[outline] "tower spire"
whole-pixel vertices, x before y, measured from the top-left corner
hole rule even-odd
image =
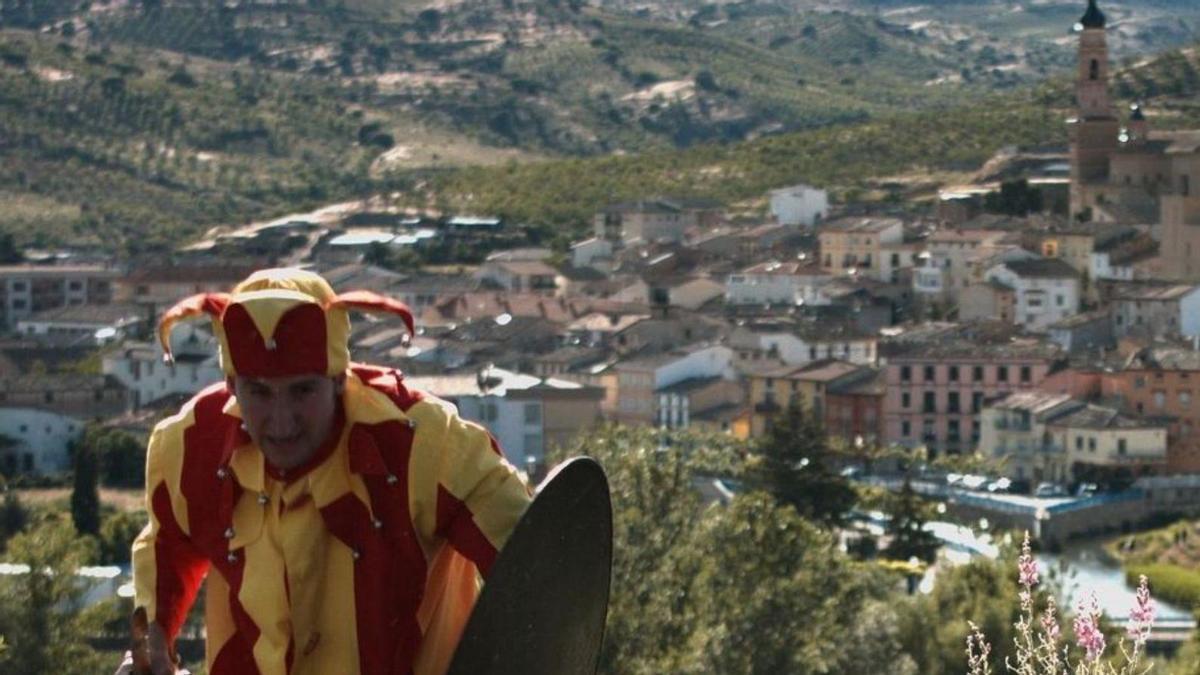
[[[1106,25],[1106,17],[1096,4],[1096,0],[1089,0],[1087,9],[1079,22],[1084,29],[1104,29]]]

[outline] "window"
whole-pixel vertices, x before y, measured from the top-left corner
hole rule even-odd
[[[924,366],[924,382],[933,382],[935,379],[935,375],[936,371],[934,366],[930,365]]]
[[[949,381],[954,382],[959,382],[959,366],[949,366],[948,371],[948,377]]]
[[[27,290],[26,282],[22,281],[14,281],[11,285],[12,290],[15,292],[23,292]]]
[[[1083,436],[1075,436],[1075,450],[1083,450]]]
[[[983,381],[984,377],[984,368],[981,366],[974,366],[973,369],[972,378],[974,382],[979,382]]]
[[[936,392],[924,392],[923,411],[927,413],[937,412],[936,407]]]
[[[1096,441],[1095,437],[1088,437],[1088,450],[1091,452],[1095,452],[1096,448]]]
[[[1023,383],[1029,383],[1031,380],[1031,368],[1028,366],[1020,366],[1020,381]]]
[[[972,421],[972,430],[971,441],[977,443],[980,439],[980,433],[981,425],[980,420],[976,419]]]
[[[1123,455],[1127,454],[1127,444],[1126,439],[1120,438],[1117,442],[1117,451],[1119,455]]]
[[[73,280],[68,282],[68,290],[73,291],[80,291],[83,287],[81,282],[77,280]]]
[[[1190,192],[1190,176],[1186,174],[1180,175],[1180,191],[1182,196],[1189,196]]]
[[[934,420],[930,419],[925,419],[923,422],[923,440],[930,442],[937,442],[937,436],[935,429]]]
[[[541,407],[540,403],[526,403],[524,406],[524,419],[526,425],[533,425],[540,424],[542,420]]]
[[[948,398],[947,411],[950,413],[960,413],[960,396],[959,392],[948,392]]]
[[[972,413],[977,414],[981,412],[984,395],[982,392],[972,392]]]
[[[905,409],[910,408],[911,404],[911,394],[908,392],[901,392],[901,407]]]
[[[948,440],[953,441],[958,441],[960,436],[960,425],[958,420],[950,420],[948,423]]]
[[[1064,296],[1060,294],[1055,294],[1055,300],[1056,306],[1061,307],[1065,306],[1065,300]]]
[[[901,423],[901,435],[903,438],[907,438],[911,436],[911,423],[907,420],[903,420]]]
[[[48,404],[54,402],[55,398],[53,392],[44,392],[44,402]]]
[[[911,381],[911,377],[912,375],[910,366],[902,366],[900,369],[900,380],[903,382],[907,382]]]
[[[1089,65],[1089,80],[1099,80],[1099,59],[1091,59]]]
[[[1140,389],[1144,387],[1146,382],[1145,377],[1141,376],[1135,377],[1134,386],[1136,389]]]
[[[997,380],[1001,382],[1008,382],[1008,366],[997,366]]]
[[[1190,391],[1178,391],[1178,400],[1180,405],[1184,407],[1190,406],[1190,402],[1191,396]]]
[[[772,391],[774,388],[774,378],[766,378],[765,383],[765,387],[767,391]]]
[[[1165,391],[1159,390],[1155,390],[1153,393],[1155,407],[1161,410],[1165,407],[1165,403],[1166,397]]]

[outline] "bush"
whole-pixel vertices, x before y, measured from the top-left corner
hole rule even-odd
[[[1194,609],[1200,608],[1200,572],[1168,563],[1149,563],[1151,564],[1130,565],[1126,567],[1126,581],[1132,587],[1136,587],[1140,576],[1144,575],[1151,580],[1154,595],[1162,600]]]

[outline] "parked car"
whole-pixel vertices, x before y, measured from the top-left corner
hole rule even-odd
[[[1061,497],[1069,495],[1067,491],[1061,484],[1049,482],[1042,482],[1035,488],[1034,495],[1038,497]]]

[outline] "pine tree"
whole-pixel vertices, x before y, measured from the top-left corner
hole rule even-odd
[[[98,490],[98,465],[95,450],[85,444],[79,444],[76,448],[74,460],[74,484],[71,499],[71,511],[76,530],[81,534],[98,535],[100,527],[100,506]]]
[[[891,519],[887,529],[892,538],[891,542],[883,553],[884,557],[897,560],[907,560],[914,558],[930,564],[934,559],[940,544],[934,535],[924,529],[927,518],[927,507],[919,495],[913,490],[910,480],[906,477],[901,490],[892,498]]]
[[[824,525],[830,526],[840,524],[845,514],[855,503],[856,493],[847,479],[834,471],[833,452],[819,415],[805,410],[797,403],[793,403],[787,410],[773,419],[773,423],[757,445],[758,463],[750,471],[750,478],[757,486],[773,494],[780,502],[791,505],[803,516]]]

